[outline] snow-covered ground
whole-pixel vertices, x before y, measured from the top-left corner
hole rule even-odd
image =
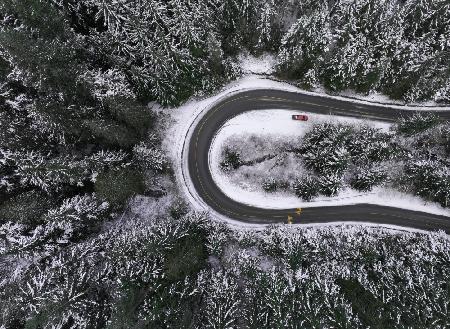
[[[290,139],[300,139],[312,124],[326,121],[330,121],[354,124],[365,124],[385,130],[389,130],[390,124],[336,116],[331,116],[306,113],[309,117],[308,122],[295,121],[291,119],[291,115],[296,112],[288,110],[273,110],[251,111],[237,116],[229,120],[217,134],[211,146],[209,157],[209,164],[213,179],[226,195],[237,201],[262,208],[277,209],[301,207],[318,207],[366,203],[389,206],[450,216],[450,210],[443,208],[437,204],[426,202],[420,198],[386,188],[376,188],[370,193],[363,194],[349,188],[344,190],[335,197],[320,197],[310,202],[306,202],[287,192],[266,193],[257,182],[250,180],[238,182],[232,179],[232,175],[224,173],[219,166],[222,151],[229,138],[237,135],[258,134],[266,139],[283,137]]]
[[[187,160],[187,148],[192,131],[196,124],[207,111],[220,99],[228,97],[234,93],[251,89],[273,89],[284,90],[308,94],[325,96],[332,98],[349,100],[343,97],[330,96],[312,92],[306,92],[286,83],[277,82],[270,79],[254,75],[247,75],[239,79],[232,82],[225,86],[218,94],[202,99],[191,99],[180,107],[165,109],[155,107],[154,110],[163,112],[171,117],[172,122],[165,135],[163,142],[163,146],[173,161],[176,177],[186,198],[196,210],[208,210],[208,208],[197,194],[190,181],[188,173]],[[423,201],[409,196],[397,196],[396,200],[402,204],[414,207],[419,210],[428,211],[434,213],[443,213],[442,209],[434,205],[423,205]],[[382,204],[397,206],[392,200],[388,191],[383,191],[384,195],[378,195],[377,200],[381,202],[382,198],[387,201]],[[244,224],[234,221],[217,214],[212,214],[216,217],[235,225],[241,226],[256,227],[254,225]],[[347,200],[348,203],[365,202],[375,194],[362,196],[357,199]],[[283,130],[292,132],[298,127],[283,125]],[[250,192],[247,192],[249,197],[256,201],[256,196]],[[245,202],[247,196],[242,193],[240,201]],[[366,101],[350,100],[357,103],[371,103]],[[329,201],[317,201],[330,205]],[[420,110],[421,108],[408,108],[413,110]],[[291,201],[282,201],[288,203],[292,207]],[[401,106],[397,107],[404,109],[409,107]],[[330,225],[339,225],[339,223],[333,223]],[[296,197],[295,202],[300,202]],[[319,202],[314,205],[320,206]],[[280,203],[281,198],[277,198]],[[344,120],[353,120],[347,118]],[[256,225],[258,228],[262,225]]]
[[[275,72],[274,68],[276,63],[276,57],[272,54],[266,53],[258,57],[252,56],[247,52],[243,52],[238,57],[238,62],[241,69],[244,74],[260,74],[269,75]]]
[[[428,110],[449,110],[450,106],[439,104],[432,100],[420,103],[416,102],[410,103],[406,106],[404,101],[391,99],[387,95],[374,91],[368,94],[368,95],[356,93],[354,90],[349,90],[338,91],[338,96],[334,97],[341,97],[347,100],[355,100],[364,102],[381,104],[391,106],[393,105],[400,106],[403,108],[415,110],[428,108]],[[319,94],[326,94],[325,88],[321,87],[316,87],[312,91]]]

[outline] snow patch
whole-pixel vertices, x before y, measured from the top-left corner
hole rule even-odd
[[[445,110],[449,110],[450,106],[446,105],[442,105],[433,100],[430,100],[421,102],[417,102],[405,103],[404,101],[391,99],[386,95],[376,91],[372,92],[367,95],[359,94],[354,91],[350,90],[340,91],[338,95],[354,99],[368,101],[372,103],[378,103],[387,105],[391,104],[396,105],[407,105],[411,107],[427,107],[431,110],[434,110],[435,108]]]
[[[353,102],[358,102],[364,104],[379,105],[385,107],[397,108],[400,109],[418,111],[424,110],[443,111],[450,111],[450,106],[446,105],[442,105],[432,100],[421,102],[406,103],[401,100],[396,100],[391,98],[386,95],[376,91],[371,92],[367,95],[358,93],[356,91],[349,89],[338,92],[337,95],[330,95],[323,86],[319,86],[309,91],[301,91],[306,93],[310,92],[314,94],[321,95],[327,97]]]
[[[265,53],[258,57],[251,55],[247,52],[245,52],[238,55],[238,62],[241,69],[245,74],[264,74],[269,75],[274,73],[274,68],[276,61],[275,56],[269,53]]]

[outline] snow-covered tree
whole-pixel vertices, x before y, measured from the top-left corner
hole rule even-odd
[[[224,149],[223,160],[220,164],[222,170],[226,171],[230,170],[234,170],[241,166],[242,162],[240,153],[236,150],[227,147]]]
[[[257,25],[256,29],[258,36],[258,40],[256,46],[257,49],[266,50],[277,50],[279,46],[280,42],[281,34],[281,20],[278,15],[277,6],[274,0],[262,1],[259,17],[258,17],[257,21]]]
[[[277,184],[276,180],[272,177],[269,177],[263,181],[262,187],[264,191],[269,192],[274,192],[277,188]]]
[[[348,149],[348,141],[350,136],[351,130],[350,126],[339,125],[335,125],[328,123],[315,125],[304,137],[302,141],[301,152],[302,158],[306,165],[321,175],[336,174],[342,174],[346,169],[350,160],[350,155]]]
[[[64,200],[62,204],[57,208],[52,209],[40,218],[35,219],[37,226],[27,225],[11,222],[7,222],[1,226],[2,234],[2,254],[21,253],[40,251],[52,252],[60,247],[79,240],[98,229],[99,225],[105,218],[108,213],[108,204],[92,195],[83,195]]]
[[[206,291],[204,305],[204,327],[214,329],[230,329],[237,326],[240,316],[239,308],[240,304],[239,301],[238,286],[235,278],[229,273],[221,271],[216,272],[212,272],[210,278],[210,283]]]
[[[128,98],[134,98],[135,96],[127,80],[125,75],[117,69],[109,69],[103,73],[101,70],[93,71],[89,71],[85,72],[82,78],[93,87],[92,92],[94,96],[100,100],[107,98],[121,97]]]
[[[315,72],[323,59],[329,45],[330,37],[328,30],[328,20],[327,9],[325,8],[313,12],[309,15],[302,16],[294,23],[283,37],[281,41],[280,51],[278,57],[277,69],[281,75],[285,75],[290,78],[301,79],[308,71],[310,75]],[[315,79],[316,77],[310,77],[309,79]]]
[[[84,0],[85,4],[94,11],[97,20],[102,20],[108,29],[92,35],[93,39],[103,47],[111,51],[113,56],[117,58],[123,71],[130,79],[138,95],[144,95],[149,93],[163,105],[176,104],[198,89],[202,76],[209,76],[205,58],[207,35],[214,30],[210,13],[209,4],[201,1],[188,2],[175,0],[167,1],[141,1],[134,3],[124,3],[120,1],[100,1]]]
[[[412,160],[405,165],[405,181],[412,186],[412,189],[414,193],[425,198],[438,202],[444,207],[448,207],[450,203],[450,171],[447,165],[438,160],[420,160],[416,161]]]
[[[330,196],[334,196],[338,194],[339,192],[343,187],[343,180],[341,175],[334,173],[325,176],[321,176],[319,179],[319,189],[320,193],[330,197]]]
[[[83,186],[87,180],[94,181],[98,174],[110,167],[115,167],[121,165],[125,165],[126,154],[122,152],[105,151],[101,151],[83,159],[79,159],[72,156],[59,156],[57,157],[45,156],[36,152],[10,151],[2,151],[3,158],[2,165],[10,167],[12,170],[11,176],[20,182],[20,186],[35,186],[47,192],[60,190],[66,185]]]
[[[156,172],[161,172],[167,169],[168,163],[167,157],[165,155],[159,148],[146,145],[143,141],[142,143],[136,145],[133,149],[133,154],[134,158],[137,162],[142,168],[154,170]]]
[[[437,102],[448,103],[450,102],[450,78],[449,78],[440,89],[438,89],[434,97],[434,100]]]
[[[410,116],[404,117],[399,119],[396,126],[396,130],[400,133],[404,135],[409,136],[419,133],[428,129],[438,124],[439,120],[437,116],[431,113],[425,114],[419,113],[421,112],[417,112]]]
[[[296,180],[293,185],[293,188],[297,196],[305,201],[310,201],[314,198],[319,194],[319,184],[316,178],[311,176],[305,176],[301,178]]]
[[[355,175],[351,178],[350,185],[354,188],[360,191],[366,192],[372,190],[373,187],[378,185],[382,183],[386,178],[387,174],[381,170],[377,168],[360,168]]]

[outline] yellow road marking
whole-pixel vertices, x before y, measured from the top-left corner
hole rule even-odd
[[[293,217],[289,215],[287,217],[287,222],[288,224],[292,224]]]
[[[364,107],[355,107],[362,110],[362,111],[354,109],[346,109],[346,112],[342,112],[341,108],[338,108],[321,104],[312,103],[299,100],[290,100],[283,98],[271,96],[255,97],[246,95],[226,100],[221,104],[212,105],[210,109],[212,111],[207,111],[199,121],[201,124],[195,137],[194,134],[190,137],[195,139],[195,148],[198,148],[199,137],[205,125],[213,115],[227,105],[241,99],[269,101],[283,101],[289,103],[307,105],[315,106],[330,109],[330,115],[334,110],[334,114],[347,114],[347,112],[360,114],[363,117],[375,119],[379,119],[387,121],[392,121],[389,119],[375,116],[369,111],[364,109]],[[202,179],[199,174],[197,154],[195,152],[195,169],[201,188],[208,199],[220,209],[228,214],[237,215],[239,214],[223,207],[221,203],[217,202],[214,198],[207,193]],[[287,215],[288,224],[292,224],[293,220],[293,216]],[[300,208],[296,208],[296,214],[300,216],[302,209]],[[252,218],[256,216],[251,215],[241,214],[243,216]],[[283,216],[274,216],[278,218]]]

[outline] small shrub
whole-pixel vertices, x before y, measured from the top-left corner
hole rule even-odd
[[[267,192],[274,192],[277,190],[289,189],[290,185],[288,181],[280,180],[275,180],[275,179],[271,177],[266,179],[265,179],[262,184],[262,188]]]
[[[224,151],[224,159],[220,164],[221,169],[225,171],[234,170],[238,169],[241,166],[242,162],[241,158],[240,153],[227,147],[226,147]]]
[[[436,115],[432,114],[426,114],[416,113],[411,116],[404,118],[400,118],[397,123],[396,129],[401,135],[411,136],[424,131],[428,129],[433,127],[439,123],[439,119]]]
[[[329,175],[320,177],[319,182],[319,189],[320,193],[328,197],[334,196],[337,195],[342,188],[343,186],[342,177],[339,175],[335,174],[331,174]]]
[[[319,187],[318,180],[314,177],[308,176],[306,176],[299,179],[297,179],[293,185],[294,190],[296,195],[300,198],[301,198],[305,201],[310,201],[314,198],[318,196],[319,192]]]
[[[280,180],[278,182],[277,180],[278,188],[279,189],[288,189],[290,187],[290,183],[288,181]]]
[[[262,185],[262,188],[267,192],[274,192],[277,190],[278,186],[278,185],[277,181],[273,178],[268,178],[266,179],[265,179]]]
[[[384,181],[387,177],[386,173],[381,171],[370,168],[365,168],[356,173],[354,177],[350,181],[351,187],[357,190],[362,192],[366,192],[371,191],[374,186],[378,185]]]

